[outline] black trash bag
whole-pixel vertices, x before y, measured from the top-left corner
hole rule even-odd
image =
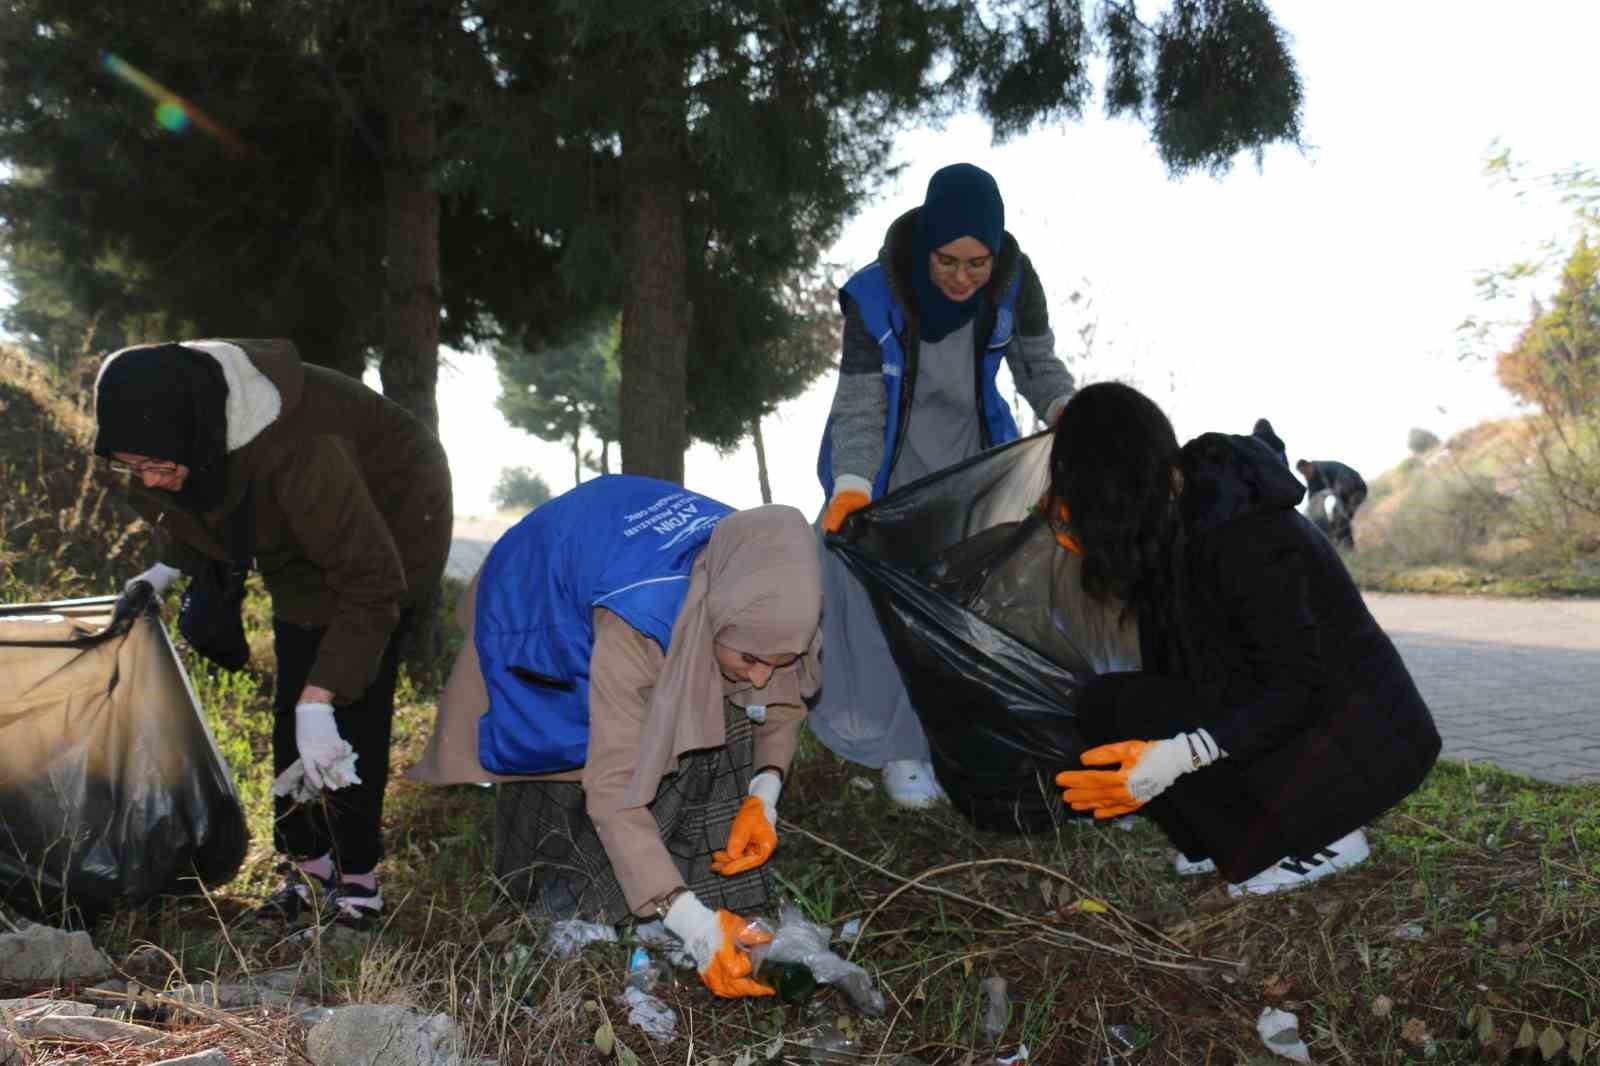
[[[936,776],[956,807],[982,829],[1013,832],[1044,832],[1071,815],[1052,780],[1057,770],[1073,768],[1085,746],[1074,719],[1076,695],[1086,678],[1098,672],[1139,668],[1137,632],[1117,607],[1092,603],[1081,591],[1079,558],[1057,545],[1055,531],[1037,507],[1049,484],[1048,463],[1053,435],[1047,432],[996,448],[887,494],[849,517],[841,531],[824,539],[866,587],[929,742]]]
[[[241,868],[249,841],[244,812],[227,765],[213,739],[151,597],[135,587],[123,596],[0,607],[0,898],[45,920],[100,913],[112,907],[227,883]]]

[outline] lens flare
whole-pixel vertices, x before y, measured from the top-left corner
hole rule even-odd
[[[142,92],[156,103],[154,114],[156,123],[169,132],[182,133],[192,124],[212,135],[235,154],[250,154],[250,149],[237,135],[211,118],[191,102],[171,91],[113,53],[108,52],[101,55],[101,66],[108,72]]]

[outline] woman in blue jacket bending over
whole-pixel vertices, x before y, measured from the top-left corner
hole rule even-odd
[[[436,732],[412,777],[434,783],[518,781],[502,789],[496,871],[541,915],[615,922],[628,916],[661,918],[695,958],[707,987],[722,996],[766,995],[735,935],[746,923],[740,916],[768,903],[765,863],[777,845],[775,808],[805,713],[804,700],[816,690],[820,577],[814,532],[798,510],[778,505],[739,511],[668,482],[619,474],[591,480],[537,508],[497,541],[463,600],[469,638],[442,692]]]

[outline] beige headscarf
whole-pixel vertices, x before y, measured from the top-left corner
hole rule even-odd
[[[724,700],[798,705],[817,691],[819,680],[819,619],[822,595],[819,547],[814,531],[801,512],[789,506],[771,505],[733,513],[721,520],[692,568],[689,589],[675,621],[662,672],[653,691],[647,719],[674,722],[674,729],[644,728],[638,767],[629,791],[629,803],[646,804],[654,797],[662,777],[681,753],[721,745],[725,740]],[[713,644],[719,642],[738,651],[763,656],[799,653],[795,664],[775,670],[766,687],[758,691],[747,684],[730,688],[716,663]]]

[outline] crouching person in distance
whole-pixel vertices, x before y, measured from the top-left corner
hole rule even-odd
[[[726,998],[773,994],[750,976],[752,964],[736,936],[749,912],[769,902],[766,862],[776,847],[776,806],[809,696],[817,690],[820,565],[813,531],[799,510],[779,505],[740,511],[661,480],[616,474],[591,480],[537,508],[497,541],[463,599],[461,617],[469,636],[443,690],[434,734],[412,777],[433,783],[504,781],[499,816],[496,870],[537,915],[607,922],[657,916],[684,942],[709,990]]]
[[[1235,897],[1297,887],[1368,857],[1364,824],[1417,788],[1436,759],[1441,743],[1431,716],[1394,646],[1372,617],[1333,546],[1295,510],[1304,489],[1270,449],[1248,437],[1208,433],[1179,448],[1167,416],[1148,398],[1123,384],[1087,386],[1070,400],[1056,431],[1051,458],[1052,491],[1065,505],[1083,555],[1083,588],[1091,598],[1123,604],[1139,621],[1143,670],[1093,677],[1082,691],[1076,713],[1090,749],[1056,779],[1072,809],[1106,819],[1139,810],[1157,821],[1178,849],[1178,873],[1221,871]]]
[[[193,577],[226,564],[257,568],[271,597],[276,671],[273,742],[276,850],[284,857],[281,887],[255,912],[255,917],[294,922],[308,914],[315,890],[329,904],[321,913],[355,929],[371,928],[383,915],[377,868],[382,855],[382,818],[400,647],[419,595],[439,584],[452,533],[452,484],[446,453],[434,433],[405,409],[351,377],[304,361],[286,339],[176,342],[127,348],[106,357],[96,383],[94,452],[131,477],[130,500],[156,533],[160,562],[128,584],[147,580],[159,597],[183,572]],[[249,657],[240,635],[239,665]]]

